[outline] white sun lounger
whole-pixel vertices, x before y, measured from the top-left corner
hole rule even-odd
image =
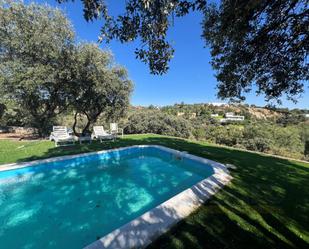
[[[75,139],[74,136],[69,134],[66,126],[53,126],[53,131],[50,136],[50,140],[54,141],[56,147],[60,145],[68,145],[68,143],[73,144],[75,143]]]
[[[123,130],[122,128],[118,128],[118,123],[110,123],[110,130],[111,134],[115,135],[113,136],[118,136],[116,135],[121,134],[121,137],[123,137]]]
[[[109,133],[104,130],[103,126],[94,126],[93,128],[93,132],[91,136],[93,140],[94,139],[97,139],[101,141],[106,139],[110,139],[109,140],[116,138],[115,137],[114,135]]]

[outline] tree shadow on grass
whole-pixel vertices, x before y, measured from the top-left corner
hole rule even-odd
[[[152,244],[148,248],[309,248],[309,168],[308,164],[291,161],[223,147],[192,142],[177,138],[147,135],[143,136],[129,137],[112,142],[96,143],[66,147],[51,148],[43,157],[30,157],[20,160],[25,161],[49,157],[88,152],[140,144],[152,144],[161,145],[183,151],[223,163],[228,163],[237,166],[236,170],[232,172],[234,178],[231,184],[226,187],[193,214],[177,225],[169,232]]]

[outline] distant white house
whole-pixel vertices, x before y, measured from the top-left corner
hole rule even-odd
[[[183,112],[177,112],[177,116],[179,116],[180,117],[185,115],[185,113]]]
[[[211,114],[210,116],[215,118],[219,116],[219,114],[215,113],[217,114]]]
[[[304,114],[305,118],[309,118],[309,114]]]
[[[221,123],[223,123],[231,121],[239,121],[241,122],[245,120],[245,117],[244,116],[236,115],[232,112],[229,112],[225,114],[225,118],[221,119],[220,120]]]

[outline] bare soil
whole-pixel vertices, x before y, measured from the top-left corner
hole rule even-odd
[[[6,139],[13,140],[20,140],[18,141],[25,140],[36,140],[40,139],[35,135],[33,134],[19,133],[0,133],[0,140]]]

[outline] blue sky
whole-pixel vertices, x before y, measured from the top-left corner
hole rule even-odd
[[[139,46],[139,42],[133,42],[128,44],[124,44],[114,41],[107,45],[103,43],[99,46],[103,49],[108,49],[112,51],[117,63],[123,65],[128,69],[130,78],[133,80],[135,86],[131,101],[133,105],[164,105],[182,102],[189,103],[224,102],[216,99],[216,80],[214,76],[214,71],[209,63],[210,59],[209,49],[204,47],[204,42],[201,38],[201,28],[200,24],[202,17],[197,12],[180,19],[176,19],[174,26],[169,33],[169,39],[172,43],[175,49],[174,57],[170,64],[170,69],[168,73],[162,76],[152,75],[149,72],[148,66],[136,59],[134,53],[135,48]],[[100,29],[100,21],[96,21],[92,23],[87,23],[82,16],[82,6],[80,0],[75,0],[75,3],[56,4],[56,0],[39,0],[35,2],[41,3],[46,2],[53,6],[57,6],[63,10],[71,21],[74,27],[78,41],[88,41],[97,42]],[[291,108],[309,108],[309,89],[305,88],[306,93],[299,100],[297,104],[287,101],[283,99],[283,106]],[[247,97],[246,103],[263,106],[265,103],[262,96],[257,97],[253,91]],[[113,1],[108,0],[109,6],[113,13],[121,13],[123,9],[122,4],[124,0]]]

